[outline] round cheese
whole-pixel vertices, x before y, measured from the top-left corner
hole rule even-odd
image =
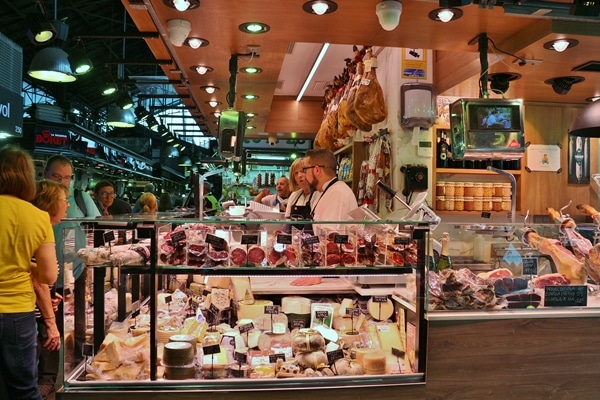
[[[394,311],[394,307],[392,302],[389,298],[384,302],[374,302],[372,297],[367,303],[367,308],[371,316],[376,320],[386,320],[392,316]]]
[[[257,298],[253,304],[245,304],[242,302],[238,302],[238,320],[243,319],[253,319],[260,315],[264,313],[264,307],[268,305],[273,305],[273,302],[269,300],[258,299]]]

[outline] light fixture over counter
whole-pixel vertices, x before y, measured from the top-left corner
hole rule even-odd
[[[569,134],[576,136],[596,138],[600,138],[600,101],[595,101],[586,106],[577,116],[572,123],[569,129]]]

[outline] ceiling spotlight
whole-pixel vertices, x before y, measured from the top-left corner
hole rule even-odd
[[[242,73],[251,74],[257,74],[262,72],[262,70],[261,68],[253,67],[244,67],[240,69],[241,74]]]
[[[184,41],[184,45],[186,45],[194,49],[197,49],[201,47],[205,47],[209,45],[209,41],[205,39],[196,37],[191,37],[193,38],[188,38]]]
[[[255,22],[250,22],[239,25],[239,30],[245,33],[255,34],[259,34],[268,32],[270,30],[270,26],[266,24]]]
[[[570,135],[596,138],[600,137],[600,101],[595,101],[590,104],[586,105],[580,113],[576,117],[571,124],[569,131]]]
[[[69,56],[69,60],[71,64],[72,69],[76,75],[82,75],[92,70],[93,65],[90,59],[87,55],[85,51],[82,47],[77,47],[72,50]]]
[[[134,103],[132,99],[127,91],[127,89],[122,90],[124,91],[120,91],[120,93],[117,99],[116,98],[116,103],[121,109],[126,110],[127,110],[133,107]]]
[[[492,91],[497,94],[505,94],[509,88],[510,82],[521,78],[521,75],[516,73],[494,73],[489,75],[490,87]]]
[[[192,166],[192,162],[190,157],[188,156],[180,156],[178,163],[178,166],[190,167]],[[180,149],[183,150],[184,148]]]
[[[258,116],[258,114],[251,112],[247,113],[246,112],[246,117],[251,118],[255,117],[257,114]]]
[[[585,99],[587,100],[585,101],[590,102],[594,102],[600,100],[600,96],[593,96]]]
[[[221,116],[221,112],[220,111],[216,111],[216,112],[211,113],[214,117],[219,118]]]
[[[379,22],[382,28],[387,31],[391,31],[395,29],[399,24],[400,16],[402,12],[402,4],[400,1],[392,0],[385,0],[380,2],[376,6],[376,14],[378,17]]]
[[[170,133],[169,129],[165,126],[163,125],[159,125],[158,128],[157,132],[163,137],[168,135]]]
[[[551,85],[555,93],[561,95],[566,95],[570,90],[573,84],[582,82],[586,79],[581,76],[563,76],[561,77],[557,77],[545,80],[545,83]]]
[[[181,47],[186,39],[191,30],[191,25],[190,21],[181,19],[173,19],[167,21],[167,28],[170,42],[177,47]]]
[[[205,103],[214,108],[223,103],[219,102],[221,101],[211,100],[210,101],[206,101]]]
[[[192,70],[197,72],[199,75],[203,75],[207,73],[208,72],[212,72],[213,70],[213,68],[205,65],[198,65],[196,66],[192,66],[191,68]]]
[[[254,100],[259,98],[259,96],[258,95],[250,94],[246,94],[241,96],[243,97],[242,98],[249,100]]]
[[[179,11],[185,11],[194,9],[198,8],[200,4],[200,0],[163,0],[163,3],[168,6],[176,9]]]
[[[47,19],[42,13],[37,13],[29,17],[32,21],[27,33],[29,40],[35,45],[43,45],[47,44],[56,38],[57,34],[57,31],[52,22]]]
[[[206,93],[211,94],[215,93],[216,91],[220,90],[220,88],[215,86],[209,85],[205,85],[207,86],[201,86],[200,89],[204,90]]]
[[[130,128],[135,126],[135,117],[133,113],[129,110],[124,110],[118,107],[112,106],[109,110],[107,117],[107,125],[114,127]]]
[[[302,7],[305,12],[318,15],[322,15],[332,13],[336,11],[338,7],[337,3],[333,1],[327,0],[315,0],[304,3]]]
[[[57,47],[46,47],[37,52],[33,58],[28,71],[29,76],[41,80],[52,82],[59,82],[63,83],[76,81],[76,78],[72,72],[67,53],[63,50]]]
[[[245,127],[247,128],[245,129],[249,130],[253,130],[257,127],[250,125],[249,125]]]
[[[432,20],[446,23],[461,18],[463,14],[462,10],[455,8],[439,8],[430,12],[428,16]]]
[[[147,119],[146,121],[148,128],[149,129],[156,132],[159,127],[159,123],[157,119],[152,115],[150,115]]]
[[[146,120],[147,120],[150,115],[150,114],[142,105],[138,105],[135,109],[134,112],[138,121],[138,122],[142,122]]]
[[[559,39],[555,40],[546,42],[543,46],[545,49],[552,50],[559,52],[562,52],[569,48],[570,48],[574,47],[578,45],[579,41],[575,39]]]

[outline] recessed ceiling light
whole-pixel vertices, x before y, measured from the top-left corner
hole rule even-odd
[[[211,113],[214,117],[219,118],[221,114],[221,112],[219,111],[215,111],[217,112],[213,112]]]
[[[239,30],[246,33],[257,34],[265,33],[269,31],[270,30],[270,26],[269,25],[257,22],[248,22],[243,24],[239,25]]]
[[[257,74],[262,72],[262,69],[257,67],[245,67],[238,70],[242,73],[251,74]]]
[[[221,101],[211,100],[210,101],[206,101],[205,103],[214,108],[223,103],[219,102]]]
[[[457,8],[438,8],[428,13],[428,17],[432,20],[440,22],[444,22],[444,23],[456,20],[462,17],[463,11]]]
[[[547,79],[544,83],[551,85],[555,93],[561,95],[566,95],[570,90],[573,85],[584,81],[586,79],[581,76],[563,76]]]
[[[177,9],[179,11],[185,11],[194,9],[199,7],[201,1],[197,0],[163,0],[163,3],[169,7]]]
[[[197,49],[201,47],[205,47],[209,45],[209,41],[205,39],[196,37],[189,37],[184,41],[184,45],[186,45],[194,49]]]
[[[246,117],[251,118],[255,117],[257,114],[258,116],[258,114],[251,112],[247,113],[246,112]]]
[[[575,39],[556,39],[558,40],[554,40],[546,42],[543,46],[545,49],[552,50],[559,52],[562,52],[569,48],[570,48],[574,47],[578,45],[579,41]]]
[[[586,99],[587,102],[594,102],[600,100],[600,95],[598,96],[594,96],[587,98]]]
[[[246,127],[247,130],[251,130],[256,129],[256,127],[251,125],[247,126]]]
[[[203,75],[207,73],[208,72],[212,72],[214,69],[211,67],[204,65],[198,65],[190,67],[191,70],[196,72],[201,75]]]
[[[302,7],[304,11],[311,14],[322,15],[332,13],[336,11],[338,7],[337,3],[333,1],[327,0],[312,0],[304,3]]]
[[[246,95],[242,95],[242,98],[249,100],[251,100],[258,99],[259,97],[258,95],[250,94],[244,94]]]
[[[220,90],[220,88],[215,86],[209,85],[205,85],[207,86],[201,86],[200,89],[204,90],[206,93],[211,94],[215,93],[216,91]]]

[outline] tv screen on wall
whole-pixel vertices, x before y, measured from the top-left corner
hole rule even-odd
[[[467,109],[469,125],[469,130],[478,131],[522,131],[521,120],[522,122],[520,104],[511,104],[500,101],[494,102],[488,102],[483,103],[475,102],[467,104]]]

